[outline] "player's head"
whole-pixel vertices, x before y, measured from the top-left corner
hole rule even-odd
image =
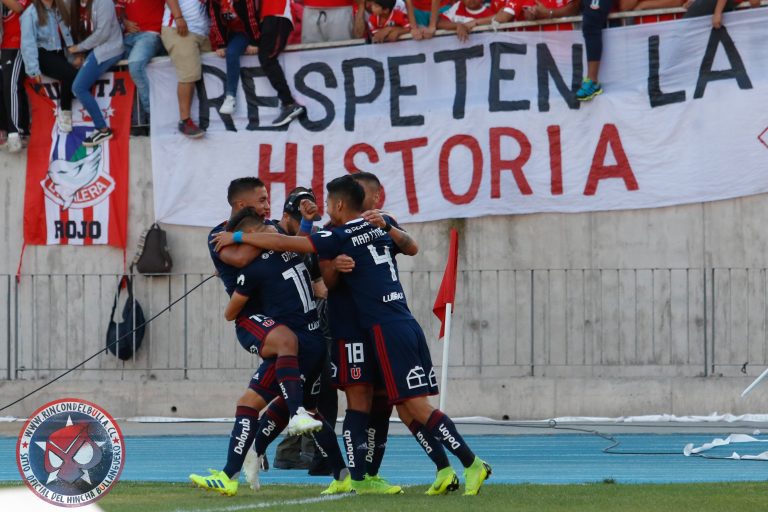
[[[232,215],[245,207],[250,207],[255,208],[258,214],[266,218],[270,215],[270,205],[268,195],[265,184],[258,178],[254,177],[242,177],[231,181],[228,188],[227,197],[228,201],[232,208]]]
[[[355,173],[351,175],[363,187],[365,194],[365,198],[363,204],[363,210],[371,210],[376,208],[380,205],[382,186],[377,176],[373,173],[362,171],[364,172]]]
[[[340,224],[356,218],[363,210],[363,205],[365,198],[365,193],[362,186],[350,174],[336,178],[329,182],[326,186],[328,193],[326,203],[328,214],[334,224]]]
[[[284,204],[283,212],[283,216],[281,220],[281,224],[285,230],[290,235],[296,235],[299,230],[299,224],[303,218],[300,210],[300,206],[303,200],[308,200],[316,204],[316,200],[314,195],[311,190],[305,187],[297,187],[290,192]],[[317,214],[314,219],[316,221],[322,218]]]
[[[265,218],[259,214],[255,208],[249,207],[244,207],[234,214],[232,215],[227,224],[227,231],[234,232],[234,231],[253,232],[263,231],[265,227]]]
[[[395,0],[371,0],[371,11],[374,15],[379,16],[384,15],[388,15],[395,6]]]

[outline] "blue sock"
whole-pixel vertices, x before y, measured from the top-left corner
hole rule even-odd
[[[254,443],[254,449],[258,455],[264,455],[269,444],[277,438],[287,425],[288,421],[288,411],[284,400],[278,399],[270,403],[259,421]]]
[[[315,418],[323,422],[323,427],[319,432],[311,433],[320,454],[324,457],[329,459],[329,463],[333,472],[334,479],[340,480],[342,472],[346,469],[346,465],[338,444],[336,435],[334,429],[325,419],[319,412],[314,414]]]
[[[390,423],[390,418],[393,407],[389,405],[387,396],[379,396],[374,396],[368,425],[368,450],[366,455],[367,471],[369,475],[374,476],[378,474],[386,448]]]
[[[364,412],[347,409],[343,424],[343,439],[346,451],[349,471],[353,480],[362,481],[367,469],[365,459],[368,449],[366,428],[367,430],[369,415]]]
[[[426,429],[435,437],[452,453],[459,459],[464,467],[468,467],[474,462],[475,456],[462,437],[458,432],[455,425],[450,418],[439,410],[435,409],[430,416],[426,425]]]
[[[231,433],[229,447],[227,453],[227,460],[223,470],[229,478],[236,477],[239,473],[248,450],[253,442],[255,436],[258,420],[258,411],[249,407],[242,406],[238,406],[236,410],[236,419]]]
[[[424,425],[414,419],[408,426],[409,429],[421,447],[436,466],[437,471],[449,467],[450,463],[442,445],[431,433],[427,431]]]
[[[303,400],[303,389],[297,356],[280,356],[276,358],[275,368],[276,376],[281,390],[289,411],[289,417],[293,416],[301,405]]]

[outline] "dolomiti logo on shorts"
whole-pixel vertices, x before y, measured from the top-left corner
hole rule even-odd
[[[38,409],[26,422],[19,436],[17,444],[17,464],[22,478],[30,489],[43,500],[58,506],[71,507],[82,506],[100,499],[110,490],[118,480],[125,461],[124,442],[121,431],[112,417],[97,405],[83,400],[67,398],[49,403]]]

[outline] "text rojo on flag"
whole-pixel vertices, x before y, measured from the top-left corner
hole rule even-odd
[[[487,215],[544,212],[576,212],[656,207],[740,197],[768,190],[768,72],[765,38],[768,8],[724,14],[724,29],[714,30],[708,18],[606,29],[601,76],[605,93],[591,102],[581,105],[574,97],[587,68],[581,32],[507,32],[472,34],[465,44],[452,37],[286,53],[280,57],[292,89],[309,113],[279,131],[270,126],[278,111],[278,101],[255,57],[243,58],[235,115],[220,115],[217,110],[224,98],[225,61],[207,54],[192,114],[208,132],[202,140],[187,140],[177,130],[178,117],[174,69],[168,60],[150,64],[152,119],[152,153],[155,211],[159,221],[211,227],[227,217],[226,188],[232,178],[256,174],[270,186],[272,203],[281,205],[286,193],[298,185],[311,186],[322,205],[325,183],[341,174],[363,170],[377,173],[387,192],[383,207],[404,223]]]

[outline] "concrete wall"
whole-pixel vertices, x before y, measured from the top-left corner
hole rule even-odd
[[[561,215],[543,214],[434,222],[408,226],[423,248],[417,257],[402,260],[403,280],[413,310],[432,339],[439,328],[429,312],[445,261],[448,229],[455,225],[461,233],[459,300],[454,345],[450,355],[449,413],[532,418],[568,415],[617,415],[652,413],[758,412],[768,404],[758,390],[746,401],[737,401],[738,393],[768,362],[768,289],[765,270],[768,265],[768,233],[764,229],[768,195],[661,209]],[[24,261],[25,277],[17,287],[7,275],[15,274],[21,248],[25,157],[0,152],[0,229],[5,243],[0,244],[0,380],[0,394],[5,401],[51,377],[102,346],[106,313],[98,309],[111,301],[115,274],[122,270],[122,252],[111,248],[28,247]],[[87,367],[3,414],[27,415],[48,397],[76,394],[103,404],[116,415],[169,414],[174,405],[179,416],[218,416],[231,414],[231,405],[254,364],[234,343],[230,326],[221,320],[222,289],[212,280],[199,294],[154,323],[136,360],[123,364],[102,355]],[[175,269],[187,277],[139,279],[137,294],[150,315],[212,271],[205,245],[207,229],[166,226]],[[132,139],[129,235],[129,260],[139,234],[153,221],[149,140]],[[189,384],[215,382],[209,402],[189,401]],[[441,361],[440,345],[430,342],[436,365]],[[6,315],[18,306],[19,320]],[[72,277],[47,277],[64,272]]]

